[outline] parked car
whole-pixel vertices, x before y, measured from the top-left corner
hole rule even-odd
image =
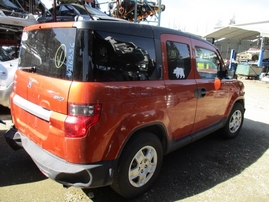
[[[13,88],[13,80],[18,64],[18,59],[14,59],[14,57],[13,57],[1,47],[0,48],[0,104],[6,107],[9,107],[9,99],[11,92]]]
[[[82,20],[92,20],[92,18],[95,20],[112,20],[114,21],[121,20],[113,17],[110,17],[101,11],[95,8],[93,8],[87,5],[87,3],[85,7],[83,5],[77,4],[59,4],[56,8],[56,20],[59,21],[75,21],[76,18]],[[41,23],[49,22],[53,22],[53,16],[54,12],[53,9],[55,8],[52,8],[45,12],[44,12],[42,16],[37,19],[38,22]],[[91,16],[88,15],[90,14]]]
[[[0,16],[4,16],[20,18],[29,18],[34,15],[24,10],[24,8],[20,5],[18,1],[2,0],[0,0]],[[7,19],[9,18],[3,19],[1,17],[0,22],[0,24],[5,23],[6,25],[5,21],[12,21]],[[20,24],[16,25],[19,26],[19,25]]]
[[[82,188],[91,188],[109,185],[118,193],[126,198],[136,197],[146,192],[158,178],[164,155],[218,130],[220,135],[226,138],[233,138],[238,135],[243,124],[245,108],[243,83],[235,79],[229,79],[220,53],[213,45],[202,39],[180,31],[149,25],[120,22],[96,21],[83,21],[79,22],[62,22],[29,26],[23,31],[19,63],[19,67],[15,75],[14,90],[11,95],[11,113],[14,127],[5,134],[6,139],[24,148],[42,172],[48,177],[66,186],[74,186]],[[200,73],[196,60],[206,60],[215,64],[209,73],[215,72],[215,78]]]
[[[2,46],[2,47],[11,57],[15,59],[16,58],[18,58],[19,52],[19,45],[18,47],[16,46]]]
[[[9,16],[10,15],[15,15],[24,13],[24,10],[12,2],[8,0],[0,0],[0,7],[1,11],[3,11],[5,15]],[[18,17],[17,15],[16,17]]]

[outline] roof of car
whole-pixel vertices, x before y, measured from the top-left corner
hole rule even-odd
[[[116,21],[104,20],[98,21],[92,20],[90,21],[84,21],[68,22],[64,22],[44,23],[26,27],[27,30],[44,28],[67,27],[74,27],[82,29],[90,29],[98,31],[110,32],[113,33],[126,34],[136,36],[151,38],[159,39],[162,34],[166,34],[179,35],[193,38],[197,40],[200,40],[212,45],[213,46],[212,44],[194,35],[180,31],[168,28],[151,25],[145,24],[136,23],[132,23],[128,21]]]

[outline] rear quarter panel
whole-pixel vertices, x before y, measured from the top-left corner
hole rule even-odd
[[[70,90],[69,102],[80,103],[102,103],[102,110],[99,122],[90,129],[85,139],[84,145],[86,153],[85,160],[87,162],[94,162],[102,160],[110,160],[116,158],[124,142],[128,139],[130,134],[137,129],[146,125],[161,122],[168,124],[165,111],[166,111],[166,93],[163,81],[144,81],[138,82],[133,82],[93,83],[76,83],[74,82]],[[73,139],[66,139],[66,148],[69,148],[68,144],[72,144]]]

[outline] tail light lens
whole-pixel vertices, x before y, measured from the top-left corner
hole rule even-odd
[[[70,103],[68,107],[68,115],[66,119],[64,124],[65,132],[65,136],[68,137],[73,137],[73,138],[86,136],[87,132],[89,129],[91,127],[99,121],[101,110],[101,104],[97,104],[83,105]]]

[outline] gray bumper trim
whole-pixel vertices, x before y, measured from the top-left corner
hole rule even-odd
[[[17,137],[20,136],[22,146],[31,157],[43,174],[52,179],[66,186],[73,186],[81,188],[91,188],[105,186],[111,184],[113,172],[113,168],[115,164],[115,161],[109,161],[99,162],[95,164],[75,164],[69,163],[49,153],[41,148],[28,138],[28,137],[18,132],[14,135]]]

